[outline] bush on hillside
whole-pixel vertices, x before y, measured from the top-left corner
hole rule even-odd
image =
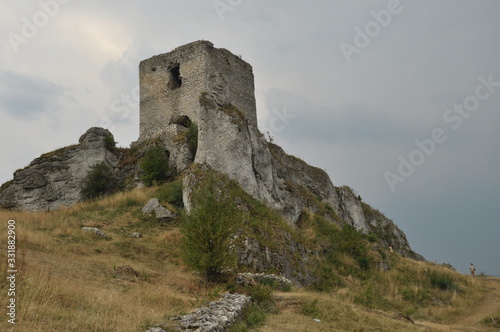
[[[149,186],[155,183],[161,183],[167,181],[175,175],[172,169],[168,165],[168,158],[166,153],[162,147],[156,144],[154,147],[147,151],[144,158],[141,163],[141,168],[143,172],[142,179],[145,185]]]
[[[115,149],[116,145],[116,141],[115,141],[113,136],[112,135],[108,135],[104,138],[105,148],[111,151],[113,151]]]
[[[208,175],[201,183],[199,188],[193,192],[192,198],[193,202],[193,206],[190,214],[184,216],[181,231],[183,235],[182,249],[185,263],[202,274],[207,281],[217,281],[222,275],[224,271],[236,267],[236,256],[234,251],[229,250],[231,239],[241,220],[241,213],[235,202],[224,190],[220,190],[216,184],[216,180],[213,175]]]
[[[158,198],[162,201],[173,205],[180,208],[184,207],[183,202],[183,183],[182,179],[180,179],[167,184],[159,189],[158,194]]]
[[[116,192],[122,189],[122,184],[120,180],[116,177],[111,167],[104,163],[98,163],[91,167],[83,181],[81,191],[82,197],[87,200],[89,199],[93,199],[108,195]]]

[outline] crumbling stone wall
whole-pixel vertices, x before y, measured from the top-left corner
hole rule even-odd
[[[163,141],[166,150],[172,155],[171,164],[179,171],[183,171],[194,161],[195,157],[186,147],[186,142],[181,138],[189,123],[201,124],[200,118],[206,110],[200,107],[200,97],[204,94],[210,94],[219,107],[231,105],[239,110],[246,120],[257,126],[254,90],[254,79],[251,65],[247,63],[227,50],[214,48],[212,43],[205,41],[198,41],[177,48],[171,52],[155,56],[141,62],[139,67],[140,89],[140,135],[138,143],[159,138]]]

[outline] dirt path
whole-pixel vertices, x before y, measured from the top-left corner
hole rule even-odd
[[[445,325],[426,322],[418,322],[417,324],[426,326],[437,331],[499,331],[499,329],[485,327],[480,324],[480,321],[487,317],[493,317],[500,312],[500,278],[486,277],[482,277],[478,279],[484,284],[485,292],[484,298],[470,313],[451,325]]]

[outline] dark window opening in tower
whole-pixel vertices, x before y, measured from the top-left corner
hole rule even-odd
[[[182,83],[182,80],[180,74],[180,66],[178,65],[176,65],[169,70],[170,74],[170,75],[169,83],[168,84],[171,90],[177,89],[181,87]]]

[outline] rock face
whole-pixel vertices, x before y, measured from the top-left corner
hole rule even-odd
[[[79,144],[63,148],[53,152],[45,154],[31,162],[29,166],[15,172],[13,181],[3,185],[0,191],[0,205],[9,208],[34,211],[43,210],[51,210],[73,205],[81,199],[80,191],[82,181],[91,166],[103,162],[113,167],[117,166],[119,158],[106,147],[106,140],[113,139],[112,135],[108,130],[100,128],[92,128],[79,138]]]
[[[223,49],[214,48],[212,42],[200,41],[179,47],[169,53],[157,55],[140,63],[141,100],[140,105],[140,136],[137,144],[154,141],[162,143],[169,157],[169,164],[185,174],[183,194],[184,206],[190,210],[190,193],[197,182],[196,175],[191,172],[191,165],[197,164],[227,175],[238,183],[247,193],[278,211],[292,226],[296,224],[304,210],[316,213],[330,209],[335,212],[324,215],[333,221],[350,224],[365,234],[373,230],[374,220],[368,220],[360,198],[347,187],[335,187],[325,172],[285,153],[281,148],[267,141],[258,129],[252,67],[240,58]],[[251,249],[255,246],[248,243],[240,254],[240,261],[259,270],[277,263],[279,258],[271,253],[264,255],[265,248]],[[400,253],[407,255],[413,254],[404,235],[387,217],[385,222],[395,227],[385,227],[393,241],[393,248],[401,248]],[[190,147],[187,131],[192,124],[197,126],[197,149]],[[292,275],[297,272],[291,267],[282,266]]]
[[[285,154],[281,148],[267,142],[257,127],[253,72],[250,65],[227,50],[214,48],[210,42],[200,41],[180,47],[169,53],[156,56],[140,62],[141,116],[139,143],[154,140],[162,141],[170,157],[170,164],[183,172],[193,163],[205,165],[212,169],[228,175],[232,179],[237,181],[249,194],[276,209],[293,224],[297,221],[303,208],[319,209],[318,204],[329,204],[335,208],[339,208],[340,200],[326,172],[310,166],[301,160]],[[197,150],[190,152],[184,134],[188,123],[193,123],[198,127]],[[354,216],[360,229],[368,229],[364,221]],[[184,204],[189,208],[189,201]]]
[[[412,250],[403,231],[396,226],[393,221],[388,218],[378,210],[373,208],[366,203],[362,203],[363,212],[370,228],[370,232],[377,235],[380,240],[380,243],[386,247],[392,247],[394,251],[405,257],[412,258],[418,260],[425,260],[424,257]]]
[[[280,234],[276,234],[274,241],[282,243],[280,250],[274,250],[266,246],[261,245],[256,239],[245,237],[242,242],[237,247],[236,251],[239,264],[252,268],[253,270],[262,272],[272,270],[277,270],[285,277],[298,284],[306,286],[313,284],[318,281],[312,271],[311,267],[313,253],[308,251],[303,245],[294,241],[289,233],[283,232]]]

